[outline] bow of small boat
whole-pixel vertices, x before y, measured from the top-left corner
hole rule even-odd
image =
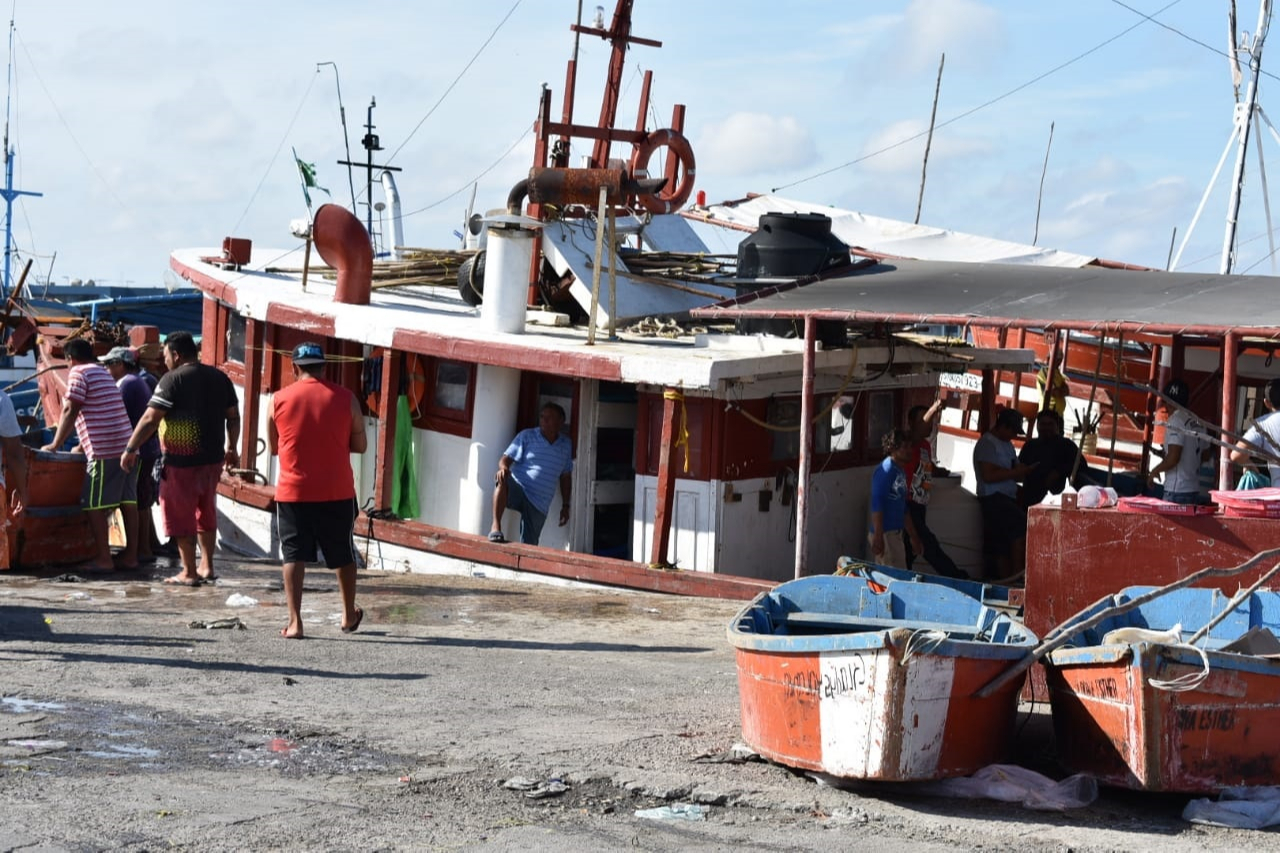
[[[848,778],[906,781],[968,774],[1005,757],[1012,740],[1020,681],[982,700],[972,694],[1030,650],[1038,639],[1018,621],[948,587],[893,581],[884,586],[853,576],[821,576],[792,581],[756,598],[734,617],[727,634],[737,653],[743,737],[759,753],[780,763]]]

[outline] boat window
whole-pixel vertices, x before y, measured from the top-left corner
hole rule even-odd
[[[442,360],[419,354],[411,353],[406,355],[405,368],[406,392],[409,399],[413,425],[421,429],[466,437],[471,437],[474,397],[475,365]]]
[[[882,439],[887,432],[895,427],[897,421],[894,410],[894,393],[889,391],[873,393],[869,395],[867,421],[868,427],[866,435],[866,449],[876,455],[880,454]]]
[[[770,399],[766,422],[773,427],[771,460],[776,461],[798,460],[800,453],[800,422],[801,400],[797,397],[785,399]],[[824,454],[840,448],[833,447],[833,438],[837,435],[834,420],[823,419],[814,427],[814,452]],[[831,396],[815,396],[815,412],[821,412],[831,403]],[[847,430],[840,430],[840,435],[852,435],[852,426]],[[823,429],[823,423],[831,423],[830,427]]]
[[[455,362],[439,361],[436,367],[434,402],[437,407],[462,412],[466,410],[471,378],[471,372],[467,365]]]
[[[226,335],[226,360],[243,364],[245,359],[246,337],[246,319],[238,313],[230,312]]]

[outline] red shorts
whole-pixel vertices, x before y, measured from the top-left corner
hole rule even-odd
[[[190,467],[164,466],[160,502],[166,532],[169,537],[191,537],[202,531],[215,531],[217,527],[216,504],[216,491],[223,466],[222,462],[206,465]]]

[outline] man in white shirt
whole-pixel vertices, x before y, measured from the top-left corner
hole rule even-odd
[[[1022,415],[1014,409],[1000,409],[989,431],[982,436],[975,445],[973,457],[977,496],[982,510],[984,538],[984,556],[995,563],[995,579],[1015,580],[1025,569],[1026,511],[1018,501],[1018,483],[1036,468],[1035,464],[1019,464],[1012,438],[1025,434]]]
[[[1251,457],[1254,452],[1261,451],[1276,457],[1280,457],[1280,379],[1272,379],[1265,385],[1263,401],[1268,413],[1257,419],[1230,454],[1231,461],[1248,469],[1252,468],[1253,462]],[[1274,462],[1268,461],[1268,469],[1272,486],[1280,486],[1280,465]]]
[[[1163,499],[1177,504],[1194,504],[1200,501],[1199,469],[1202,462],[1209,459],[1212,447],[1198,421],[1187,408],[1189,404],[1190,388],[1181,378],[1175,378],[1166,385],[1163,396],[1176,403],[1176,410],[1170,414],[1165,425],[1165,458],[1147,474],[1148,481],[1164,473]]]

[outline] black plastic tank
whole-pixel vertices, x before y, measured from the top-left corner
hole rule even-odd
[[[848,247],[831,232],[831,217],[817,213],[779,213],[761,214],[757,231],[740,242],[737,253],[738,265],[736,295],[742,296],[760,289],[779,285],[778,278],[797,278],[809,276],[852,263]],[[745,319],[737,322],[737,331],[741,334],[765,334],[780,337],[803,337],[802,321]],[[845,325],[837,321],[819,321],[817,335],[825,348],[842,347],[846,343]]]
[[[760,217],[757,231],[743,240],[738,247],[738,278],[800,277],[816,274],[826,269],[849,264],[851,260],[848,247],[831,232],[832,219],[824,214],[810,213],[766,213]]]

